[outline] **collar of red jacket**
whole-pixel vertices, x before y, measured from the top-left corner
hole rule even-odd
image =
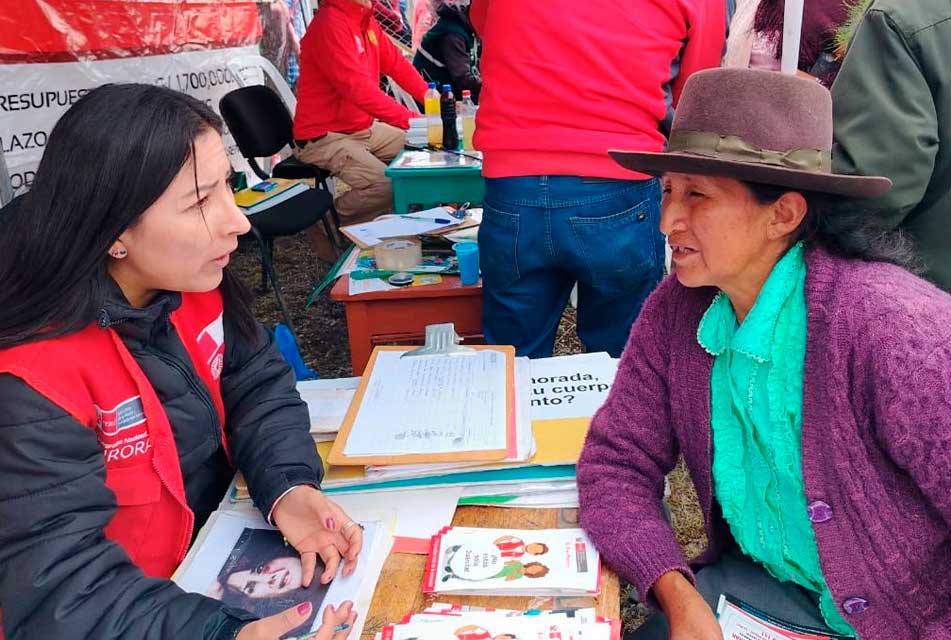
[[[324,0],[321,4],[321,8],[328,7],[336,9],[344,13],[351,22],[365,27],[371,16],[371,10],[365,8],[353,0]]]

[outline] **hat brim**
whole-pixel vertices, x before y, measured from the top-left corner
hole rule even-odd
[[[770,165],[720,159],[680,152],[642,152],[618,150],[609,150],[609,155],[621,166],[637,172],[658,176],[668,172],[728,177],[743,181],[787,187],[793,190],[817,192],[862,199],[881,197],[889,191],[892,185],[891,180],[885,177],[872,177],[831,174],[791,169]]]

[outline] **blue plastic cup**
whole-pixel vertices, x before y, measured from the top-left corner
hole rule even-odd
[[[462,285],[473,285],[477,283],[479,279],[479,254],[478,243],[473,241],[458,242],[454,244],[453,248],[457,258],[461,281]]]

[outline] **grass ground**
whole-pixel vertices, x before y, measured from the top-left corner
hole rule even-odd
[[[327,272],[329,265],[319,263],[314,259],[307,236],[301,235],[280,239],[275,242],[276,266],[295,325],[302,353],[307,364],[323,378],[351,376],[346,322],[342,303],[331,302],[327,291],[306,311],[303,306],[313,286]],[[684,467],[681,463],[670,476],[671,494],[669,501],[675,531],[686,556],[691,559],[703,549],[705,542],[703,522],[693,485]],[[260,276],[260,263],[255,244],[243,244],[232,260],[232,269],[255,293],[254,311],[258,318],[270,326],[280,321],[280,314],[272,292],[259,290]],[[556,339],[555,355],[565,355],[584,352],[575,332],[575,315],[570,306],[562,318]],[[630,587],[622,589],[622,615],[627,629],[635,628],[643,619],[643,608],[637,605]]]

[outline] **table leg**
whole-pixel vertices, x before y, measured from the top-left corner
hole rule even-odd
[[[345,306],[351,356],[351,364],[354,376],[361,375],[369,360],[372,351],[371,330],[367,303],[355,302],[347,302]]]
[[[410,204],[408,200],[409,196],[408,189],[404,181],[398,180],[392,180],[392,188],[394,200],[394,211],[399,214],[404,214],[409,213],[409,206]]]

